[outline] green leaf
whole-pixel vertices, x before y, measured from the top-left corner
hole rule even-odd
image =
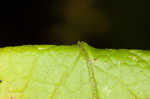
[[[111,49],[97,49],[90,46],[83,42],[80,42],[76,45],[69,46],[43,45],[27,45],[23,46],[11,47],[0,48],[0,99],[150,99],[150,51],[142,50],[137,50],[117,49],[119,50]]]

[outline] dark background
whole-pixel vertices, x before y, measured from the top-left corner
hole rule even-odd
[[[149,0],[10,0],[12,1],[5,0],[1,0],[0,3],[0,46],[11,46],[29,44],[74,44],[78,41],[85,41],[89,43],[89,44],[98,48],[118,48],[141,49],[150,49],[150,31],[149,27],[150,23],[150,16],[149,12],[150,8],[149,4],[150,4]]]

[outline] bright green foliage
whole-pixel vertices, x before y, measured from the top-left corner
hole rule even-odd
[[[98,49],[88,46],[86,43],[80,42],[76,45],[68,46],[42,45],[30,45],[14,47],[9,47],[1,48],[0,51],[0,99],[150,99],[150,51],[138,50],[132,50],[122,49],[118,50],[110,49]]]

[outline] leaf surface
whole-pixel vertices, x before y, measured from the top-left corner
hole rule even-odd
[[[150,51],[142,50],[137,50],[117,49],[119,50],[111,49],[97,49],[90,46],[83,42],[79,42],[77,45],[67,46],[45,45],[27,45],[23,46],[11,47],[0,48],[0,99],[150,99]]]

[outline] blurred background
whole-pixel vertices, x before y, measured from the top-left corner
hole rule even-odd
[[[30,44],[76,44],[77,41],[84,41],[95,47],[100,48],[114,48],[143,49],[150,49],[150,31],[149,27],[150,23],[150,5],[149,7],[150,1],[148,0],[10,0],[12,1],[4,0],[0,0],[0,46],[10,46]]]

